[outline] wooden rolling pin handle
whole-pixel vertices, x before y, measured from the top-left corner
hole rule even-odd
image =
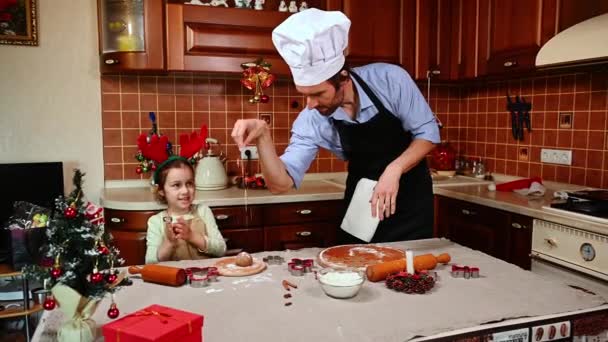
[[[439,263],[446,264],[450,262],[451,260],[450,254],[444,253],[437,256],[437,262]]]
[[[128,272],[131,274],[141,274],[143,268],[141,267],[135,266],[131,266],[128,268]]]

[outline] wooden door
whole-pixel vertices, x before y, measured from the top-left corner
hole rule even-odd
[[[481,206],[466,202],[450,199],[444,197],[438,196],[439,214],[437,226],[438,226],[438,235],[442,237],[446,237],[453,241],[462,245],[488,254],[503,260],[507,260],[508,254],[508,229],[509,215],[505,212],[487,207]]]
[[[481,76],[478,72],[478,63],[479,49],[478,38],[480,19],[480,5],[479,0],[456,0],[452,2],[451,11],[451,39],[449,79],[454,80],[469,79]]]
[[[531,217],[515,214],[511,214],[510,221],[509,246],[508,261],[523,268],[523,269],[530,270],[531,266],[531,258],[530,258],[532,239],[532,226],[533,220]]]
[[[102,21],[102,12],[103,0],[98,0],[98,19],[100,62],[100,67],[101,73],[112,73],[134,71],[162,71],[166,70],[165,46],[164,33],[164,0],[148,0],[144,1],[144,15],[143,19],[144,27],[144,51],[138,52],[115,52],[103,53],[104,30],[111,23]],[[124,18],[110,18],[110,20],[122,19]]]
[[[272,65],[271,73],[289,75],[289,69],[276,50],[272,42],[271,36],[272,30],[288,17],[290,13],[274,11],[255,11],[243,9],[188,5],[169,3],[167,7],[167,68],[171,71],[206,71],[229,72],[242,72],[241,64],[262,57]]]
[[[348,16],[351,21],[351,26],[349,35],[348,58],[349,65],[359,65],[374,62],[381,62],[398,63],[401,61],[400,54],[401,48],[400,44],[401,38],[401,14],[405,3],[401,0],[386,0],[380,1],[358,0],[349,0],[343,2],[343,12]]]
[[[550,24],[555,22],[555,6],[551,1],[535,0],[512,0],[508,1],[494,0],[479,0],[480,23],[479,28],[479,73],[498,74],[529,70],[533,69],[536,55],[540,48],[543,38],[551,35],[553,31]]]
[[[265,227],[264,249],[268,251],[284,250],[289,249],[293,250],[298,249],[316,247],[327,247],[335,244],[336,239],[337,225],[332,223],[317,222],[313,223],[292,224],[279,226]]]
[[[416,80],[426,80],[429,72],[434,72],[432,79],[446,80],[450,78],[450,69],[451,49],[454,48],[450,33],[451,29],[453,0],[416,0],[416,36],[415,40],[416,44],[415,72],[413,76]]]

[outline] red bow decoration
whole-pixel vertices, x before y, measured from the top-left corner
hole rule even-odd
[[[168,159],[169,155],[167,150],[168,136],[163,136],[159,137],[158,135],[154,134],[150,137],[150,143],[147,142],[147,136],[145,133],[141,133],[137,140],[137,145],[141,152],[143,156],[147,158],[152,160],[158,164],[163,162]]]
[[[201,125],[200,136],[196,131],[192,132],[190,136],[187,134],[181,134],[179,141],[181,147],[180,150],[180,156],[188,159],[192,157],[204,147],[202,146],[206,146],[206,140],[208,136],[208,130],[206,125]]]

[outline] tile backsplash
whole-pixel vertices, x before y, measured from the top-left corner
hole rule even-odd
[[[430,104],[444,125],[441,135],[462,155],[473,158],[481,157],[492,172],[528,177],[539,176],[547,180],[598,187],[608,188],[608,71],[604,69],[591,72],[567,72],[557,75],[475,82],[466,84],[434,85],[431,90]],[[149,112],[156,112],[158,121],[158,129],[176,145],[180,134],[198,130],[202,124],[208,124],[210,136],[219,140],[221,149],[227,156],[227,169],[230,175],[240,175],[239,152],[230,135],[234,123],[241,118],[258,118],[264,114],[270,114],[273,137],[279,156],[288,144],[291,125],[305,104],[305,99],[296,92],[292,82],[286,79],[280,79],[264,92],[270,96],[269,103],[249,104],[251,93],[241,85],[237,75],[197,74],[176,74],[164,76],[136,75],[114,75],[101,77],[105,180],[137,179],[145,176],[136,175],[136,139],[139,134],[150,130]],[[532,132],[525,131],[523,141],[517,141],[512,137],[510,114],[506,109],[506,93],[512,96],[519,95],[532,103],[531,120]],[[307,172],[340,172],[346,170],[346,163],[336,158],[326,150],[321,150]],[[572,165],[568,166],[540,163],[541,148],[572,150]],[[571,128],[560,127],[559,121],[560,113],[572,114]],[[253,170],[259,170],[258,162],[253,162]],[[419,84],[426,96],[426,84]]]
[[[539,176],[546,180],[590,186],[608,188],[608,148],[607,144],[608,76],[606,69],[599,69],[593,72],[573,72],[556,75],[496,81],[480,81],[464,86],[434,86],[431,92],[431,106],[445,126],[442,132],[442,139],[448,141],[461,154],[467,157],[481,157],[492,172],[526,177]],[[506,93],[512,96],[519,95],[532,104],[531,119],[532,132],[525,131],[523,141],[517,141],[512,137],[510,113],[506,109]],[[572,150],[572,166],[565,166],[540,162],[541,148]],[[570,128],[561,127],[559,122],[560,114],[569,114],[572,118]]]
[[[279,79],[264,92],[271,97],[268,103],[251,104],[247,101],[252,96],[251,92],[243,87],[236,75],[223,75],[177,74],[165,76],[131,75],[101,76],[102,106],[102,115],[105,180],[139,179],[150,175],[139,176],[135,171],[138,164],[135,158],[137,151],[136,140],[140,133],[147,133],[151,128],[148,112],[155,112],[157,116],[158,130],[169,138],[174,145],[174,150],[179,151],[177,143],[180,134],[199,130],[203,123],[209,127],[209,136],[219,140],[221,150],[227,157],[227,170],[230,175],[237,175],[242,172],[241,165],[238,161],[240,154],[230,135],[234,123],[240,118],[258,118],[263,114],[269,114],[271,119],[270,125],[278,155],[282,153],[288,144],[291,125],[305,104],[305,99],[295,91],[292,82],[285,79]],[[340,172],[346,170],[346,163],[336,158],[326,150],[320,150],[308,172]],[[258,162],[254,160],[251,170],[260,172]]]

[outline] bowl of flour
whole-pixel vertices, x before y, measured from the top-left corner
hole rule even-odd
[[[335,298],[344,299],[351,298],[357,295],[365,280],[365,273],[359,270],[347,269],[342,269],[338,270],[329,268],[326,268],[319,271],[318,279],[321,286],[326,295]]]

